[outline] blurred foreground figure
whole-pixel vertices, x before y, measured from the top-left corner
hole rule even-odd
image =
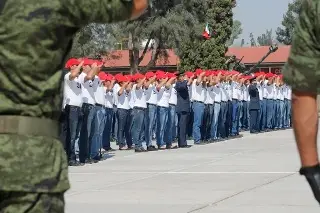
[[[312,189],[312,190],[316,199],[320,204],[320,169],[318,157],[317,146],[318,119],[317,104],[316,98],[320,91],[320,11],[320,1],[316,0],[304,0],[301,8],[300,15],[297,22],[290,54],[288,61],[284,69],[284,78],[285,82],[292,86],[293,94],[292,100],[293,112],[293,124],[295,136],[301,160],[302,168],[301,166],[300,174],[305,176]]]
[[[64,212],[64,192],[69,189],[69,185],[67,169],[67,161],[63,146],[59,139],[58,126],[58,120],[62,104],[61,82],[63,82],[61,69],[67,55],[71,48],[73,35],[82,27],[92,22],[101,23],[108,23],[135,18],[142,14],[148,5],[147,0],[72,0],[68,1],[56,0],[0,0],[0,148],[0,213],[42,212],[59,213]]]

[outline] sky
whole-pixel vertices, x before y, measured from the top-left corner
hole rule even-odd
[[[239,36],[238,42],[237,40],[236,43],[240,42],[243,37],[247,43],[249,40],[249,34],[252,32],[256,38],[257,37],[266,32],[267,29],[273,29],[274,35],[275,37],[275,30],[281,26],[281,22],[283,18],[284,13],[287,11],[288,3],[293,1],[291,0],[237,0],[237,6],[234,10],[234,19],[239,20],[242,24],[243,34]]]

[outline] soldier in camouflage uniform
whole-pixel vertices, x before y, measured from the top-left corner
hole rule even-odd
[[[290,55],[283,72],[285,82],[290,85],[291,85],[293,93],[292,99],[293,115],[293,124],[295,136],[301,160],[302,167],[300,171],[300,174],[305,176],[312,189],[312,190],[316,199],[320,204],[320,169],[317,148],[318,115],[316,98],[320,91],[320,6],[320,0],[303,0],[300,15],[297,21]]]
[[[64,192],[69,189],[68,173],[66,157],[62,144],[59,140],[59,129],[57,120],[60,113],[62,97],[61,92],[62,73],[60,69],[64,63],[66,56],[71,48],[73,36],[80,28],[92,22],[107,23],[129,19],[139,16],[147,6],[147,0],[34,0],[30,1],[22,0],[0,0],[0,148],[0,213],[42,212],[59,213],[64,212]]]

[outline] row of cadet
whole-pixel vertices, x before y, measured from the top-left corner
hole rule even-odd
[[[163,71],[149,72],[144,74],[124,75],[120,74],[112,75],[100,71],[101,62],[87,59],[82,60],[70,59],[66,65],[67,72],[64,77],[64,87],[63,110],[64,119],[63,126],[66,133],[64,140],[70,166],[75,166],[98,162],[105,152],[114,151],[110,145],[111,138],[115,139],[120,150],[135,150],[135,152],[143,152],[192,147],[187,142],[188,137],[192,137],[195,145],[210,143],[241,136],[238,132],[248,130],[252,133],[290,128],[291,124],[291,88],[282,82],[282,75],[275,75],[271,73],[257,73],[251,76],[243,75],[235,71],[214,70],[204,70],[198,69],[193,72],[167,73]],[[77,153],[80,158],[77,162]]]

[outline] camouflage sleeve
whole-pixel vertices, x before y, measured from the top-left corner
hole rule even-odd
[[[287,84],[291,85],[293,90],[308,92],[320,92],[320,83],[319,85],[320,77],[320,42],[319,38],[320,34],[320,24],[319,20],[320,12],[319,8],[320,1],[316,0],[304,0],[301,9],[299,17],[296,24],[295,31],[293,38],[291,50],[288,60],[283,70],[284,80]]]
[[[71,0],[67,1],[63,1],[64,7],[65,7],[74,23],[77,23],[78,26],[83,26],[83,24],[93,23],[110,23],[118,21],[128,20],[131,17],[133,5],[133,0]]]

